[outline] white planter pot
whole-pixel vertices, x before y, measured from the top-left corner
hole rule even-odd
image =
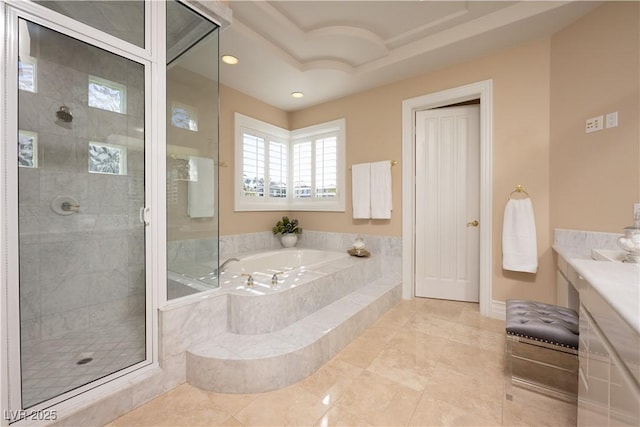
[[[282,246],[286,248],[290,248],[295,246],[297,242],[297,235],[292,233],[287,233],[289,234],[283,234],[281,237],[281,242]]]

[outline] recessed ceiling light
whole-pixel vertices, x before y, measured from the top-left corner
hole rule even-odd
[[[230,65],[234,65],[238,63],[239,61],[237,57],[230,55],[223,55],[221,58],[223,62]]]
[[[304,97],[304,93],[300,92],[292,92],[291,95],[293,98],[300,98]]]

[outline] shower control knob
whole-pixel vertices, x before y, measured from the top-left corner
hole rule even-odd
[[[74,198],[70,196],[56,196],[51,202],[51,207],[54,212],[60,215],[66,216],[74,214],[79,212],[80,206],[79,202]]]
[[[69,202],[63,202],[61,206],[62,210],[67,211],[72,211],[76,212],[79,210],[80,206],[79,204],[72,204]]]

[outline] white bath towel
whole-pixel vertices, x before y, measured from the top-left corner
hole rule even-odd
[[[353,215],[353,219],[369,219],[371,216],[370,169],[371,163],[353,164],[352,167],[352,193]]]
[[[507,270],[532,273],[536,273],[538,265],[537,252],[536,231],[534,215],[532,204],[529,198],[523,199],[510,199],[506,205],[504,214],[502,242],[503,260],[503,269]]]
[[[391,163],[389,160],[371,163],[371,217],[374,219],[391,219],[392,201]]]
[[[205,218],[214,216],[214,196],[215,192],[214,185],[214,163],[212,159],[199,157],[189,157],[189,167],[193,174],[196,179],[188,181],[188,215],[192,218]]]

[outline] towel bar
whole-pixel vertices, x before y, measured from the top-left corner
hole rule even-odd
[[[395,160],[390,160],[390,163],[392,167],[397,165],[397,161]],[[353,168],[349,167],[349,171],[350,170]]]
[[[528,198],[529,196],[528,192],[524,189],[522,185],[518,184],[512,192],[510,193],[509,198],[515,194],[513,193],[524,193]]]

